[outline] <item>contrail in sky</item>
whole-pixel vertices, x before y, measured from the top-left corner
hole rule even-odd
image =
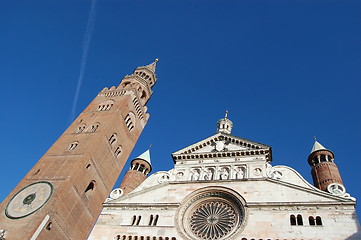
[[[80,66],[80,70],[77,85],[75,94],[72,107],[71,118],[72,122],[75,118],[76,108],[81,87],[84,75],[87,59],[90,43],[94,27],[95,18],[96,14],[96,0],[92,0],[87,24],[83,42],[82,50],[82,54]]]

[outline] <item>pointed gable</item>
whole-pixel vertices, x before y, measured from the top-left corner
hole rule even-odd
[[[266,145],[242,138],[223,133],[216,133],[216,134],[196,143],[175,152],[172,155],[174,162],[178,160],[196,159],[207,158],[232,157],[250,156],[263,155],[267,155],[267,161],[271,161],[271,147]]]

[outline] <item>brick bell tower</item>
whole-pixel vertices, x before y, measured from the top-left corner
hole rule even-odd
[[[314,186],[321,190],[329,192],[335,195],[340,195],[345,194],[345,189],[337,166],[334,162],[334,153],[322,146],[319,142],[315,141],[311,152],[308,158],[308,162],[312,168],[311,172],[314,184]]]
[[[152,94],[152,88],[157,80],[155,73],[156,61],[146,66],[136,68],[132,74],[124,77],[118,87],[104,88],[51,147],[0,205],[0,239],[13,240],[21,239],[40,240],[62,240],[66,239],[77,240],[87,239],[90,232],[102,208],[102,204],[110,192],[141,133],[149,118],[146,105]]]
[[[150,158],[150,151],[148,150],[136,158],[132,160],[130,169],[127,171],[120,186],[121,192],[122,190],[122,195],[125,195],[132,191],[142,183],[146,178],[149,173],[152,169]]]

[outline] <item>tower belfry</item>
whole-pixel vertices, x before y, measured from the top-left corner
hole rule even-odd
[[[152,88],[157,80],[155,72],[157,60],[149,65],[136,68],[132,74],[125,76],[117,87],[104,88],[77,118],[27,174],[0,205],[0,228],[3,239],[16,239],[47,240],[66,239],[79,240],[87,238],[102,208],[102,204],[109,194],[141,133],[149,118],[146,105],[152,94]]]
[[[314,186],[321,190],[329,192],[335,195],[341,195],[345,193],[345,189],[337,166],[334,162],[334,156],[333,152],[327,149],[322,145],[315,139],[315,142],[308,158],[308,162],[312,168],[311,172],[314,184]]]
[[[226,110],[225,115],[225,117],[221,119],[217,122],[217,133],[224,133],[231,134],[232,129],[233,125],[232,121],[228,119],[228,110]]]

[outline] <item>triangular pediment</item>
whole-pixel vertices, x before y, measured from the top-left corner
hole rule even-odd
[[[271,159],[271,147],[266,145],[242,138],[227,134],[223,133],[216,133],[216,134],[189,146],[177,151],[172,154],[174,161],[178,159],[201,158],[204,156],[210,157],[233,156],[245,156],[258,155],[262,154],[269,155],[269,162]]]

